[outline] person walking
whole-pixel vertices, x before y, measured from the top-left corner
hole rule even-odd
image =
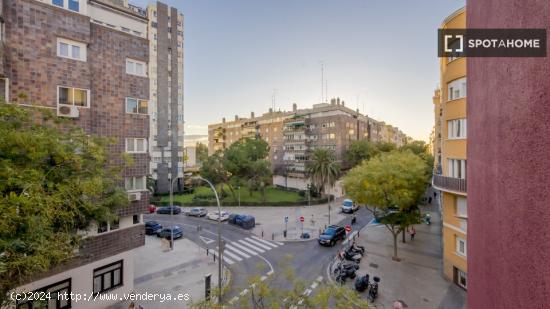
[[[412,226],[409,232],[410,234],[411,241],[414,240],[415,234],[416,234],[416,230],[415,230],[414,226]]]

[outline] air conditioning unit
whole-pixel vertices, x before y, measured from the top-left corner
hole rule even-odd
[[[57,108],[57,115],[59,116],[73,118],[78,118],[79,116],[79,111],[77,107],[78,106],[68,105],[58,105]]]
[[[128,196],[128,197],[131,202],[135,201],[139,201],[141,198],[141,193],[139,192],[135,192],[137,193],[130,193]]]

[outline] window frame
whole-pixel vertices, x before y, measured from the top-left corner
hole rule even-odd
[[[460,77],[458,78],[453,80],[447,83],[447,102],[462,99],[467,97],[467,78],[465,77]],[[454,95],[455,90],[459,92],[459,94],[456,98]]]
[[[78,61],[87,62],[87,44],[82,42],[72,40],[60,37],[56,37],[56,51],[57,57]],[[68,45],[68,55],[66,56],[61,54],[61,43]],[[73,57],[73,47],[77,47],[80,49],[78,58]]]
[[[463,197],[457,197],[456,200],[456,208],[455,215],[458,217],[463,218],[467,218],[467,199]]]
[[[59,306],[59,298],[52,296],[51,301],[55,301],[55,308],[60,309],[66,309],[71,308],[71,300],[70,296],[72,289],[72,278],[68,278],[57,282],[35,290],[34,289],[33,293],[38,292],[44,292],[48,294],[48,289],[67,283],[68,283],[67,292],[68,297],[66,300],[68,305],[64,306]],[[31,301],[26,301],[22,303],[16,302],[16,309],[29,308],[33,308],[33,304],[37,301],[36,299]],[[52,294],[56,293],[60,293],[58,292],[66,289],[57,290],[49,291]],[[48,303],[46,307],[50,307]]]
[[[125,70],[126,74],[131,75],[142,77],[146,77],[148,76],[147,67],[147,62],[127,57],[125,63]],[[136,64],[141,64],[143,68],[143,70],[142,74],[138,74],[136,68]],[[134,67],[133,72],[129,71],[128,68],[128,64],[132,62],[133,69]]]
[[[453,119],[447,120],[447,139],[452,140],[466,139],[467,137],[467,118],[456,118],[458,119]]]
[[[97,268],[93,270],[92,283],[93,294],[98,295],[115,289],[120,287],[124,285],[124,260],[121,260],[114,262],[101,267]],[[111,286],[108,288],[104,288],[104,275],[108,273],[110,275]],[[100,291],[95,291],[95,281],[96,277],[101,277],[101,286]],[[114,285],[114,278],[115,280],[114,274],[116,270],[120,270],[120,279],[118,284]],[[120,263],[120,267],[96,275],[95,273],[114,266]]]
[[[146,176],[126,176],[124,182],[124,189],[129,193],[138,192],[142,192],[147,190]],[[136,189],[135,183],[137,178],[142,178],[143,180],[143,184],[144,188],[142,189]],[[131,189],[127,189],[126,186],[126,181],[129,179],[131,179],[132,185],[131,184]]]
[[[126,153],[135,154],[147,153],[148,151],[148,145],[147,138],[135,137],[128,137],[130,138],[125,138],[125,151]],[[144,150],[142,151],[137,151],[137,140],[143,140],[144,144]],[[128,148],[128,147],[130,140],[133,144],[133,151],[129,151]]]
[[[90,99],[91,92],[89,89],[74,87],[59,85],[57,85],[57,105],[69,106],[73,106],[81,108],[90,108],[90,103],[91,97]],[[74,90],[73,93],[72,104],[67,104],[61,103],[59,102],[60,96],[60,88],[74,89],[86,91],[87,95],[86,105],[85,106],[75,105],[74,102]]]
[[[456,236],[456,246],[455,250],[456,254],[463,257],[467,257],[467,244],[466,239],[462,238],[463,237]],[[460,244],[463,243],[463,246],[464,250],[462,253],[460,250]]]
[[[149,100],[145,99],[141,99],[133,97],[125,97],[125,110],[126,114],[143,115],[148,115],[149,109]],[[129,111],[128,108],[128,101],[129,99],[134,100],[136,100],[136,105],[137,103],[136,109],[137,107],[137,112]],[[140,101],[144,101],[147,102],[147,112],[145,113],[140,113],[139,110],[139,105]]]

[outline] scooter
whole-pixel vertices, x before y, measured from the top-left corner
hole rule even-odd
[[[380,278],[375,276],[374,278],[373,276],[373,283],[369,284],[368,300],[371,302],[372,302],[377,298],[378,294],[378,285],[380,281]]]
[[[350,247],[349,249],[352,251],[362,255],[364,255],[365,251],[365,247],[363,246],[356,245],[354,242]]]
[[[358,263],[361,261],[362,257],[363,256],[359,253],[354,252],[356,251],[351,250],[348,248],[344,253],[344,258],[347,260],[352,261]]]
[[[356,276],[356,272],[358,268],[359,270],[359,265],[355,263],[340,262],[338,265],[334,270],[334,272],[336,275],[336,282],[343,284],[346,280],[348,278],[354,279]]]
[[[431,223],[431,215],[430,213],[426,213],[424,217],[424,220],[427,225],[430,225]]]
[[[361,276],[356,279],[355,283],[355,287],[356,291],[360,292],[364,292],[369,286],[370,283],[368,274],[364,275],[366,276]]]

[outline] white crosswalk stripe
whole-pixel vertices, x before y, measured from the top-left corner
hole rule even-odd
[[[267,241],[255,236],[250,237],[260,242],[268,245],[274,248],[278,247],[277,245],[268,241]]]
[[[255,246],[249,243],[244,240],[240,239],[242,240],[239,240],[239,243],[249,248],[249,250],[255,251],[255,252],[259,253],[263,253],[266,252],[262,249],[258,248]]]
[[[235,263],[235,262],[226,256],[224,254],[223,259],[227,264],[231,265]],[[217,249],[214,249],[213,251],[217,258],[219,257],[219,253],[218,253]]]
[[[239,261],[243,261],[241,260],[243,259],[233,253],[231,253],[231,251],[226,248],[223,252],[224,256],[225,259],[225,255],[226,255],[233,260]]]
[[[246,238],[246,240],[250,243],[255,244],[257,246],[266,250],[271,250],[272,248],[263,244],[258,241],[254,240],[250,238]]]
[[[232,243],[228,243],[226,246],[226,250],[231,250],[231,251],[236,253],[245,258],[250,258],[250,255],[249,255],[238,249]]]

